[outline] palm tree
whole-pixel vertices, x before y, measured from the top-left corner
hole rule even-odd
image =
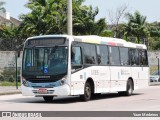
[[[31,13],[24,15],[21,16],[22,22],[21,27],[20,27],[25,35],[26,36],[40,35],[47,34],[63,34],[67,33],[67,0],[29,0],[29,3],[27,4],[26,5],[27,8],[31,9]],[[105,20],[106,19],[100,19],[97,21],[95,21],[95,17],[98,13],[98,8],[94,9],[90,6],[91,7],[88,7],[82,4],[85,1],[83,0],[73,0],[73,30],[74,34],[98,34],[102,31],[103,31],[106,25]]]
[[[64,4],[66,0],[30,0],[28,4],[25,6],[30,9],[31,9],[31,13],[30,13],[26,15],[22,15],[21,18],[23,21],[21,25],[22,31],[25,31],[22,33],[30,33],[29,36],[34,35],[52,34],[55,33],[65,33],[65,29],[67,21],[67,4]]]
[[[75,34],[81,34],[90,35],[92,34],[97,35],[101,35],[99,34],[103,32],[101,31],[104,31],[106,26],[105,20],[106,19],[102,18],[97,21],[95,21],[95,18],[99,11],[98,7],[97,9],[96,7],[94,10],[92,6],[85,8],[85,5],[82,10],[79,12],[78,13],[78,14],[73,17],[74,35]]]
[[[129,21],[127,25],[126,23],[124,26],[125,31],[125,35],[127,36],[131,35],[129,36],[135,36],[137,39],[138,43],[140,43],[140,40],[143,38],[145,38],[149,36],[149,32],[147,27],[146,24],[146,16],[142,16],[137,10],[134,14],[135,15],[133,15],[129,13],[125,16],[127,17]]]
[[[5,12],[6,12],[6,9],[2,6],[6,3],[1,1],[0,4],[0,11]]]
[[[148,28],[150,33],[150,37],[160,37],[160,23],[156,21],[157,22],[155,22],[148,24]]]

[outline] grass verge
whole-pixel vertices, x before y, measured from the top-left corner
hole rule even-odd
[[[14,82],[2,81],[1,83],[0,81],[0,86],[16,86],[16,82]],[[18,82],[18,86],[22,85],[20,84],[22,83]]]

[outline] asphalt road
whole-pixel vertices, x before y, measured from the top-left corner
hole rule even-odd
[[[160,86],[149,86],[149,87],[134,91],[134,92],[133,96],[128,97],[122,96],[120,96],[116,93],[109,94],[105,94],[98,96],[94,97],[91,101],[87,102],[83,102],[78,98],[80,97],[57,97],[51,102],[44,102],[43,98],[36,97],[38,98],[32,97],[28,97],[20,95],[22,94],[12,95],[8,95],[0,96],[0,111],[160,111]],[[160,118],[152,118],[152,119],[156,120],[160,120]],[[150,120],[151,118],[147,118],[145,119]],[[138,118],[143,120],[145,118]],[[85,119],[89,120],[87,118],[83,118],[84,120]],[[78,119],[83,119],[82,118],[80,118],[75,118]],[[136,118],[132,118],[136,120],[138,119]],[[128,120],[127,118],[123,118],[124,119]],[[115,118],[110,118],[111,120]],[[92,118],[95,119],[99,119],[97,118]],[[56,119],[60,119],[62,118],[58,118]],[[100,119],[104,119],[106,118],[102,118]],[[119,120],[122,119],[120,117]],[[67,118],[70,120],[72,119]]]

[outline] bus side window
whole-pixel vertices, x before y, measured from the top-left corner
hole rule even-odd
[[[81,47],[77,46],[79,47],[72,47],[71,52],[71,59],[72,69],[77,69],[82,67],[82,60]]]
[[[129,49],[128,48],[120,47],[120,55],[121,61],[121,65],[125,66],[130,64],[129,61]]]
[[[101,45],[97,45],[97,56],[98,64],[101,65],[109,65],[109,59],[108,46]]]
[[[147,66],[148,65],[148,61],[147,52],[146,50],[139,50],[139,54],[140,64],[142,66]]]
[[[130,58],[131,66],[139,66],[139,53],[137,49],[132,49],[131,47],[130,52]]]
[[[84,47],[83,51],[84,57],[84,63],[89,65],[94,64],[98,63],[97,62],[96,53],[96,46],[93,44],[83,44],[83,49]]]
[[[144,54],[145,58],[144,57],[145,61],[145,65],[148,66],[148,57],[147,50],[144,50]]]
[[[109,47],[110,55],[110,64],[114,66],[115,65],[121,65],[120,62],[120,57],[119,48],[117,47],[111,46]]]

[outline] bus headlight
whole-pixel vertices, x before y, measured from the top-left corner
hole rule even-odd
[[[65,76],[64,79],[63,77],[60,81],[60,84],[61,86],[65,84],[66,78]]]
[[[62,79],[60,82],[60,85],[64,85],[65,83],[64,79],[63,81]]]
[[[22,77],[22,84],[27,87],[29,86],[28,81],[26,81],[26,79]]]

